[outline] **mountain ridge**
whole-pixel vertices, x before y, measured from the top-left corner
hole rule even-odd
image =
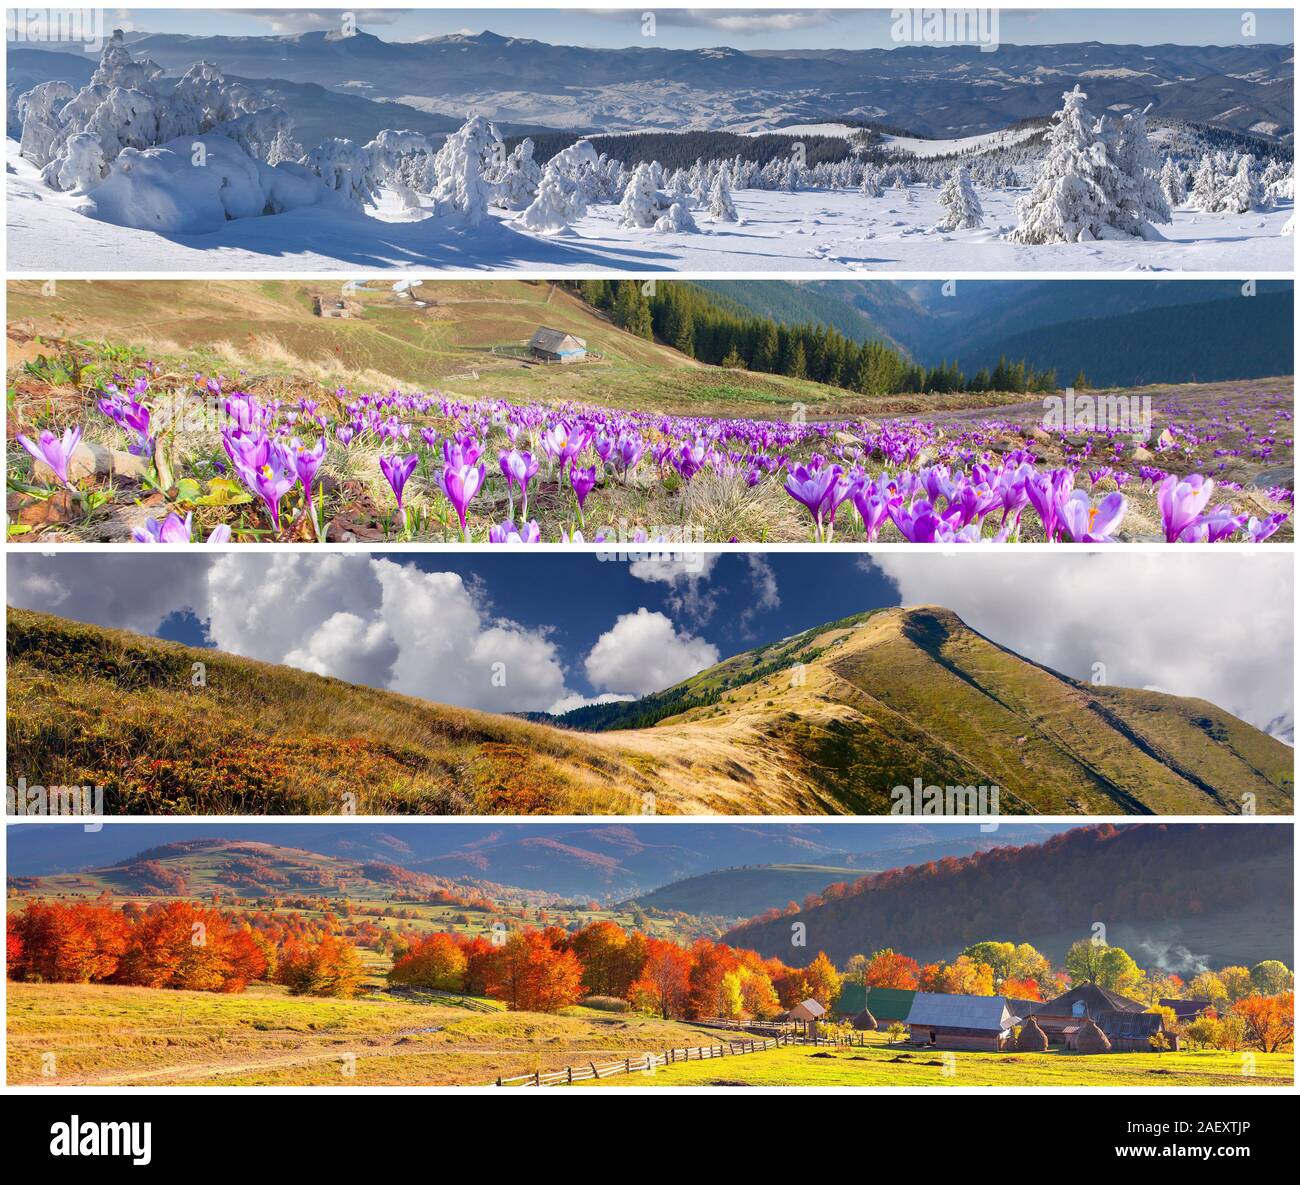
[[[330,813],[343,792],[359,798],[363,813],[641,813],[678,814],[890,814],[914,779],[939,786],[995,790],[994,814],[1227,814],[1245,811],[1249,793],[1259,814],[1291,813],[1291,752],[1284,744],[1206,701],[1132,689],[1096,686],[1059,674],[983,637],[941,606],[871,610],[726,659],[664,692],[669,713],[652,726],[624,730],[599,717],[589,732],[432,703],[300,671],[15,609],[9,609],[9,752],[13,768],[41,769],[50,785],[104,785],[109,813]],[[200,693],[185,694],[194,661],[204,662],[210,682]]]

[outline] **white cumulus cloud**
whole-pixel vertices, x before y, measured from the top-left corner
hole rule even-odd
[[[642,607],[635,612],[619,616],[613,627],[602,634],[585,659],[586,674],[594,686],[609,691],[640,696],[669,687],[716,663],[720,657],[717,647],[703,639],[678,630],[666,615]]]

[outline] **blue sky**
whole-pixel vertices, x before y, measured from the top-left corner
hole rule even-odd
[[[598,697],[635,698],[670,686],[731,655],[864,610],[897,604],[946,606],[982,634],[1020,654],[1076,678],[1203,697],[1261,728],[1283,734],[1292,719],[1293,575],[1290,555],[1267,547],[1248,553],[1173,549],[1159,555],[1119,547],[1099,553],[1053,548],[888,551],[712,552],[688,562],[602,561],[595,554],[516,548],[467,553],[270,551],[242,545],[232,550],[12,553],[8,558],[8,604],[230,652],[445,703],[491,711],[566,710]]]
[[[669,48],[698,48],[724,45],[742,49],[839,48],[890,48],[890,9],[656,9],[655,44]],[[537,9],[354,9],[360,27],[386,40],[410,40],[465,31],[534,38],[552,43],[607,47],[644,44],[640,17],[646,6],[625,9],[555,8]],[[1128,44],[1242,44],[1240,9],[1099,9],[1001,9],[999,14],[1001,41],[1016,44],[1046,44],[1097,40]],[[136,30],[197,34],[255,35],[284,34],[336,26],[337,9],[139,9],[115,10],[108,19]],[[1257,18],[1258,42],[1290,43],[1292,33],[1291,10],[1250,7]]]

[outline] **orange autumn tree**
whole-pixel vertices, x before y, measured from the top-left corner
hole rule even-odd
[[[873,954],[863,973],[863,982],[868,987],[908,990],[914,990],[918,987],[920,968],[916,960],[898,953],[891,949],[884,949]]]
[[[122,913],[104,905],[86,903],[68,904],[29,901],[21,914],[9,918],[8,928],[16,937],[21,953],[20,960],[10,963],[8,973],[12,978],[43,982],[80,983],[105,982],[115,971],[128,942],[129,925]]]
[[[612,921],[602,920],[591,924],[572,935],[569,946],[582,964],[584,988],[589,995],[625,998],[632,984],[641,974],[647,955],[646,938],[639,932],[629,933]]]
[[[842,978],[834,966],[824,952],[819,951],[818,955],[802,972],[802,982],[803,999],[813,999],[829,1009],[838,997],[842,987]]]
[[[388,974],[389,984],[460,993],[464,988],[468,960],[465,951],[452,935],[440,932],[428,935],[416,943],[409,952],[395,962]]]
[[[549,927],[546,931],[524,930],[512,933],[498,952],[488,986],[488,994],[507,1003],[512,1010],[551,1012],[575,1003],[582,997],[582,966],[574,953],[563,946],[563,932]]]
[[[1250,995],[1235,1002],[1231,1007],[1231,1012],[1241,1017],[1245,1024],[1247,1039],[1257,1046],[1261,1052],[1272,1053],[1293,1041],[1294,1031],[1294,992],[1289,992],[1273,996]]]
[[[358,952],[351,944],[330,934],[325,934],[315,943],[293,940],[282,951],[275,981],[288,987],[291,994],[351,998],[359,988],[365,974]]]
[[[118,983],[145,987],[224,992],[242,991],[251,980],[263,979],[267,971],[267,959],[248,926],[236,926],[217,911],[205,909],[181,900],[153,908],[131,929],[130,938],[113,978]]]
[[[673,942],[652,937],[646,939],[647,955],[641,974],[628,991],[628,999],[639,1010],[657,1014],[664,1019],[683,1016],[690,990],[691,959],[689,953]]]

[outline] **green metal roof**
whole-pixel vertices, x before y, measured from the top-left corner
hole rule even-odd
[[[878,988],[872,987],[866,993],[866,1006],[878,1022],[906,1021],[916,992],[912,990]]]

